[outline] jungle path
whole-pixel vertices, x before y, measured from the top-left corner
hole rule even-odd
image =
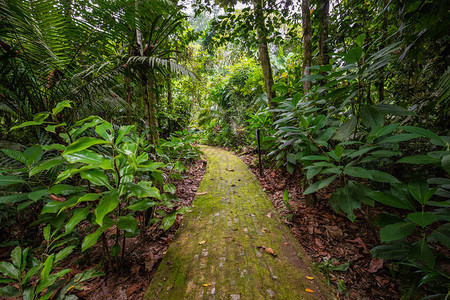
[[[224,150],[211,147],[201,147],[208,161],[206,171],[194,201],[190,208],[149,286],[144,299],[244,299],[330,299],[334,298],[321,275],[314,271],[309,258],[284,223],[278,217],[273,206],[255,177],[238,157]]]

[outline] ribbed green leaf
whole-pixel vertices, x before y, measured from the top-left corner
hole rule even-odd
[[[30,177],[35,175],[36,174],[46,170],[48,170],[56,166],[60,165],[65,162],[64,158],[60,157],[56,157],[58,158],[55,158],[44,161],[29,171],[29,175]]]
[[[112,188],[108,177],[105,173],[97,169],[90,169],[92,170],[87,170],[80,173],[81,177],[88,180],[93,184],[99,186],[105,186],[109,188]]]
[[[77,140],[68,146],[67,146],[65,151],[61,154],[64,155],[62,156],[74,153],[88,148],[94,145],[104,144],[108,144],[108,142],[107,141],[91,137],[82,137]]]
[[[368,196],[376,201],[389,206],[397,208],[412,210],[414,210],[414,206],[406,199],[404,198],[400,198],[381,192],[377,192],[376,191],[369,193]]]
[[[388,173],[376,170],[367,170],[371,175],[372,176],[372,180],[379,182],[390,183],[397,184],[401,182],[395,177]]]
[[[437,221],[437,216],[434,214],[430,212],[416,212],[408,214],[407,218],[411,221],[421,226],[421,227],[425,227],[431,224],[436,221]]]
[[[344,171],[344,174],[354,177],[365,178],[369,179],[373,179],[371,173],[367,170],[363,168],[359,167],[345,167],[343,173]]]
[[[65,233],[67,234],[71,232],[75,227],[77,225],[82,221],[85,220],[88,215],[90,211],[90,207],[88,205],[87,207],[81,208],[74,210],[73,214],[69,221],[69,222],[66,223],[65,228]]]
[[[96,221],[101,227],[103,223],[103,219],[108,213],[112,211],[118,206],[119,202],[119,195],[117,191],[113,190],[107,194],[106,193],[100,201],[96,209],[95,208]]]
[[[408,222],[398,222],[400,223],[396,223],[388,225],[380,229],[380,237],[383,242],[385,242],[402,239],[403,238],[412,234],[415,230],[416,225],[414,223]]]
[[[19,177],[15,176],[8,176],[0,175],[0,186],[5,186],[22,183],[26,182],[26,181]]]
[[[402,158],[401,159],[396,162],[398,163],[417,164],[430,164],[439,163],[439,159],[432,157],[428,155],[419,155],[415,156],[409,156]]]

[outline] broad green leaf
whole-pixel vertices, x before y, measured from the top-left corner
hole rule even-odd
[[[96,126],[95,131],[98,134],[105,140],[111,143],[114,139],[114,136],[115,134],[111,124],[110,123],[105,121],[101,124]]]
[[[371,173],[367,170],[363,168],[359,167],[345,167],[343,173],[344,171],[344,174],[354,177],[365,178],[369,179],[373,179]]]
[[[337,145],[335,149],[334,148],[334,153],[338,159],[339,160],[340,160],[343,154],[344,150],[344,149],[341,145]]]
[[[93,184],[99,186],[105,186],[111,189],[112,189],[108,176],[103,172],[97,169],[90,169],[92,170],[87,170],[80,173],[81,177],[88,180]]]
[[[450,155],[445,155],[447,156],[442,157],[441,164],[444,170],[449,174],[450,174]]]
[[[374,149],[378,148],[378,146],[372,146],[370,147],[365,147],[351,153],[347,155],[349,158],[353,158],[361,156],[366,153]]]
[[[319,174],[322,170],[322,168],[320,167],[312,167],[314,168],[309,168],[306,173],[306,176],[308,180],[312,178],[316,175]]]
[[[28,270],[24,276],[22,281],[25,286],[31,278],[32,277],[36,275],[43,266],[43,265],[44,264],[40,263],[36,265],[35,265]]]
[[[390,143],[397,143],[410,140],[418,137],[418,135],[414,134],[397,134],[399,135],[394,135],[386,138],[380,141],[379,144]]]
[[[436,221],[437,221],[437,216],[434,214],[430,212],[416,212],[408,214],[407,218],[411,221],[417,224],[422,227],[425,227],[431,224]]]
[[[56,254],[54,261],[55,264],[63,260],[71,254],[75,248],[75,246],[69,246],[64,248]]]
[[[113,245],[110,250],[110,255],[113,257],[115,257],[119,255],[121,249],[120,245],[116,243],[116,244]]]
[[[403,126],[399,128],[403,129],[405,131],[424,137],[442,142],[442,139],[438,135],[431,131],[423,128],[411,126]]]
[[[75,197],[71,197],[70,199],[62,202],[56,201],[49,201],[43,208],[41,212],[41,214],[52,213],[57,213],[69,207],[76,205],[77,198]]]
[[[164,191],[171,194],[175,194],[176,190],[176,186],[172,184],[165,184],[164,187]]]
[[[348,63],[355,63],[359,61],[361,57],[363,52],[362,47],[358,46],[355,47],[351,49],[344,55],[343,60]]]
[[[55,256],[54,252],[53,254],[52,253],[49,257],[48,256],[44,264],[43,268],[41,272],[40,281],[44,281],[50,274],[52,270]]]
[[[401,116],[416,116],[416,113],[400,106],[389,104],[375,104],[374,107],[375,107],[384,113],[389,114]]]
[[[8,176],[0,175],[0,186],[5,186],[22,183],[26,182],[26,181],[19,177],[15,176]]]
[[[359,35],[358,35],[356,39],[356,44],[360,47],[362,48],[363,47],[366,35],[367,34],[363,33]]]
[[[49,132],[55,133],[56,135],[56,128],[65,126],[68,124],[64,123],[60,123],[62,124],[53,125],[49,125],[45,127],[45,130]]]
[[[23,194],[15,194],[4,196],[0,196],[0,204],[7,204],[16,203],[27,199],[29,195],[21,193]]]
[[[65,269],[63,270],[58,272],[50,275],[43,280],[40,280],[39,283],[36,288],[36,294],[40,293],[48,287],[49,287],[56,282],[55,281],[62,277],[71,271],[71,269]],[[50,290],[43,296],[38,299],[42,300],[40,299],[45,300],[49,298],[50,298],[54,291]]]
[[[408,189],[412,196],[418,201],[422,204],[425,204],[427,200],[426,196],[429,190],[429,186],[427,182],[420,175],[416,174],[411,177],[409,182],[408,185]]]
[[[16,279],[18,279],[19,273],[19,269],[14,266],[14,265],[8,262],[0,262],[0,273],[4,275],[5,276]]]
[[[308,156],[305,156],[301,158],[301,160],[312,161],[316,161],[318,160],[323,161],[327,161],[331,160],[326,156],[322,155],[312,155]]]
[[[401,261],[405,259],[408,255],[410,251],[410,244],[404,241],[400,240],[399,241],[391,242],[387,244],[377,246],[371,249],[371,253],[372,255],[381,259],[388,260],[392,260]]]
[[[102,194],[93,193],[89,193],[84,195],[77,200],[77,203],[93,201],[97,200],[101,195]]]
[[[439,163],[439,159],[432,157],[428,155],[419,155],[415,156],[409,156],[402,158],[401,159],[396,162],[398,163],[417,164],[432,164]]]
[[[13,286],[9,285],[10,286],[7,286],[0,288],[0,296],[7,297],[5,298],[14,297],[18,297],[21,295],[19,289]]]
[[[168,230],[174,223],[176,219],[176,215],[177,216],[176,212],[172,212],[168,214],[163,218],[162,225],[164,230]]]
[[[82,246],[82,252],[93,246],[97,243],[98,238],[100,237],[102,233],[114,225],[114,221],[106,215],[103,220],[103,225],[94,232],[90,234],[89,234],[83,239]]]
[[[364,106],[361,111],[361,117],[363,124],[369,128],[377,128],[383,126],[384,122],[384,114],[372,106]]]
[[[34,201],[37,201],[43,197],[48,195],[48,190],[46,189],[40,189],[42,190],[37,190],[32,192],[28,194],[28,198]]]
[[[388,173],[376,170],[367,170],[371,175],[372,176],[372,180],[379,182],[390,183],[396,184],[401,183],[397,178]]]
[[[26,159],[26,165],[29,166],[37,162],[41,159],[43,155],[43,151],[40,145],[35,145],[33,146],[28,148],[24,151],[24,155]]]
[[[153,171],[157,170],[157,169],[165,166],[165,164],[161,162],[152,162],[154,163],[150,163],[143,165],[138,165],[138,170],[141,171],[153,172]]]
[[[136,231],[137,225],[136,219],[131,215],[127,215],[125,216],[121,216],[117,218],[117,228],[121,230],[123,230],[127,232],[132,233]]]
[[[17,245],[16,249],[15,247],[11,253],[11,256],[13,265],[19,269],[21,268],[22,260],[22,251],[19,245],[18,247]]]
[[[56,184],[58,185],[54,185],[49,191],[49,194],[64,195],[68,195],[79,192],[84,191],[85,191],[85,188],[83,187],[74,186],[66,184]]]
[[[433,231],[433,235],[440,243],[448,248],[450,248],[450,231],[444,227],[446,226],[444,225]],[[447,224],[448,226],[448,223]]]
[[[124,183],[125,188],[131,192],[135,197],[140,198],[148,197],[160,199],[161,197],[159,191],[156,187],[150,186],[153,184],[150,182],[141,181],[139,184],[131,183]]]
[[[357,119],[354,117],[353,117],[347,121],[340,126],[333,137],[333,139],[343,141],[347,140],[350,136],[355,128],[357,124]]]
[[[95,209],[96,221],[101,227],[103,223],[103,218],[110,212],[112,211],[118,206],[119,202],[119,195],[116,189],[104,195],[102,199],[100,201],[97,208]]]
[[[29,171],[29,175],[30,177],[34,175],[43,171],[48,170],[56,166],[60,165],[65,162],[64,158],[60,157],[56,157],[58,158],[55,158],[44,161]]]
[[[105,158],[101,155],[91,150],[86,149],[86,150],[79,151],[71,154],[65,154],[64,157],[68,162],[72,163],[76,163],[80,162],[81,163],[92,164],[96,165],[101,164],[104,159]]]
[[[32,126],[42,125],[45,121],[45,119],[41,119],[43,120],[35,121],[28,121],[21,124],[17,126],[12,127],[10,130],[10,131],[25,127]]]
[[[90,207],[88,205],[87,207],[75,209],[72,216],[65,226],[65,233],[67,234],[71,232],[75,227],[77,225],[82,221],[85,220],[88,215],[90,211]]]
[[[42,149],[45,150],[49,151],[50,150],[64,151],[67,148],[63,145],[59,144],[53,144],[49,145],[42,145]]]
[[[4,154],[13,159],[17,161],[21,162],[26,165],[27,164],[27,160],[25,156],[22,152],[16,150],[8,149],[0,149]]]
[[[414,223],[408,222],[398,222],[400,223],[396,223],[385,226],[386,227],[381,228],[380,233],[380,237],[383,242],[387,242],[401,239],[412,234],[415,230],[416,225]]]
[[[153,206],[157,205],[157,202],[156,202],[149,200],[145,199],[147,200],[143,200],[136,203],[127,207],[127,209],[137,211],[144,211]]]
[[[332,176],[331,176],[319,182],[318,189],[319,190],[325,187],[334,181],[337,177],[336,175]]]
[[[115,146],[119,145],[125,135],[129,133],[131,130],[135,128],[135,126],[133,125],[128,125],[126,126],[121,126],[119,129],[117,138],[115,142]]]
[[[435,264],[435,259],[436,259],[429,246],[426,242],[426,238],[422,238],[414,243],[410,253],[411,254],[413,255],[426,265],[431,268],[434,268]]]
[[[55,115],[56,115],[60,112],[65,108],[71,108],[71,103],[73,102],[69,100],[65,100],[60,102],[52,109],[52,114]]]
[[[353,222],[356,218],[353,211],[361,207],[360,201],[354,197],[353,197],[351,189],[349,189],[349,184],[337,190],[331,197],[330,200],[333,207],[336,211],[342,210],[347,216],[349,220]]]
[[[88,148],[94,145],[104,144],[108,144],[108,142],[107,141],[91,137],[82,137],[77,140],[68,146],[67,146],[65,151],[62,154],[63,156],[77,152]]]
[[[381,192],[374,191],[374,192],[369,193],[368,196],[376,201],[389,206],[402,209],[414,210],[414,206],[407,199],[403,198],[399,198],[395,196],[391,195]]]
[[[43,232],[43,235],[46,242],[49,243],[51,232],[51,228],[50,224],[47,224],[45,228],[44,226]]]

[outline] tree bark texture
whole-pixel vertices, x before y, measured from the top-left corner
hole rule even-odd
[[[150,134],[151,138],[150,142],[154,144],[154,145],[158,145],[159,143],[159,133],[157,129],[158,127],[157,116],[157,112],[156,108],[157,108],[155,88],[155,83],[154,79],[153,74],[150,74],[147,81],[148,85],[147,87],[148,93],[148,103],[149,115]]]
[[[321,0],[319,10],[320,8],[320,26],[319,49],[319,65],[325,65],[329,64],[328,48],[327,41],[328,37],[329,15],[329,0]]]
[[[259,54],[259,59],[263,73],[266,95],[267,93],[268,106],[272,109],[276,108],[276,103],[271,100],[276,97],[276,93],[272,91],[272,87],[274,83],[271,65],[268,48],[267,39],[267,31],[264,24],[263,4],[263,0],[253,0],[254,12],[256,22],[257,36],[259,44],[258,50]]]
[[[309,68],[312,64],[312,43],[311,39],[312,33],[309,0],[302,0],[302,18],[303,40],[303,48],[304,52],[303,65],[302,72],[303,76],[307,76],[311,74]],[[311,87],[311,82],[307,81],[303,81],[303,85],[305,93],[309,91]]]

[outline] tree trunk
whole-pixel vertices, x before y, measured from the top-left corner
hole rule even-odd
[[[149,99],[148,82],[147,78],[143,78],[142,82],[143,92],[143,96],[144,116],[145,132],[147,140],[150,144],[152,142],[151,131],[150,118],[151,120],[150,114]]]
[[[304,52],[303,65],[302,72],[303,76],[307,76],[311,74],[309,68],[312,64],[312,43],[311,39],[312,33],[311,23],[310,10],[309,0],[302,0],[302,17],[303,39],[303,48]],[[305,93],[309,91],[311,87],[311,82],[307,81],[303,81],[303,85]]]
[[[148,113],[149,120],[150,134],[151,138],[150,142],[154,144],[154,145],[158,145],[159,143],[159,133],[157,129],[158,128],[157,115],[157,111],[156,109],[157,105],[156,101],[155,84],[153,74],[150,74],[147,81],[148,85],[147,87],[148,93],[148,103],[149,115]]]
[[[126,97],[128,106],[126,109],[127,124],[131,125],[132,120],[131,119],[131,111],[132,107],[131,96],[132,91],[131,86],[131,78],[129,77],[125,77],[126,89]]]
[[[169,134],[172,132],[173,126],[172,118],[173,114],[173,97],[172,92],[171,77],[170,74],[167,78],[167,100],[168,108],[170,116],[169,115],[168,122]]]
[[[327,42],[328,36],[329,14],[329,0],[321,0],[319,9],[320,9],[320,26],[319,49],[319,55],[318,59],[319,61],[319,65],[325,65],[329,64],[329,56],[327,55],[328,51]]]
[[[263,4],[263,0],[253,0],[254,12],[256,23],[257,32],[257,36],[259,44],[259,59],[263,73],[265,88],[268,102],[268,106],[272,109],[276,108],[276,103],[271,100],[277,95],[272,91],[272,87],[274,83],[273,78],[272,71],[268,49],[267,38],[267,31],[264,24]]]
[[[389,3],[389,1],[388,0],[384,0],[384,6],[385,10],[383,18],[382,38],[382,42],[381,47],[382,49],[385,45],[385,40],[387,35],[388,17],[388,9],[386,8]],[[385,96],[384,94],[385,76],[384,72],[384,68],[381,68],[381,72],[378,85],[379,102],[385,101],[384,100]]]

